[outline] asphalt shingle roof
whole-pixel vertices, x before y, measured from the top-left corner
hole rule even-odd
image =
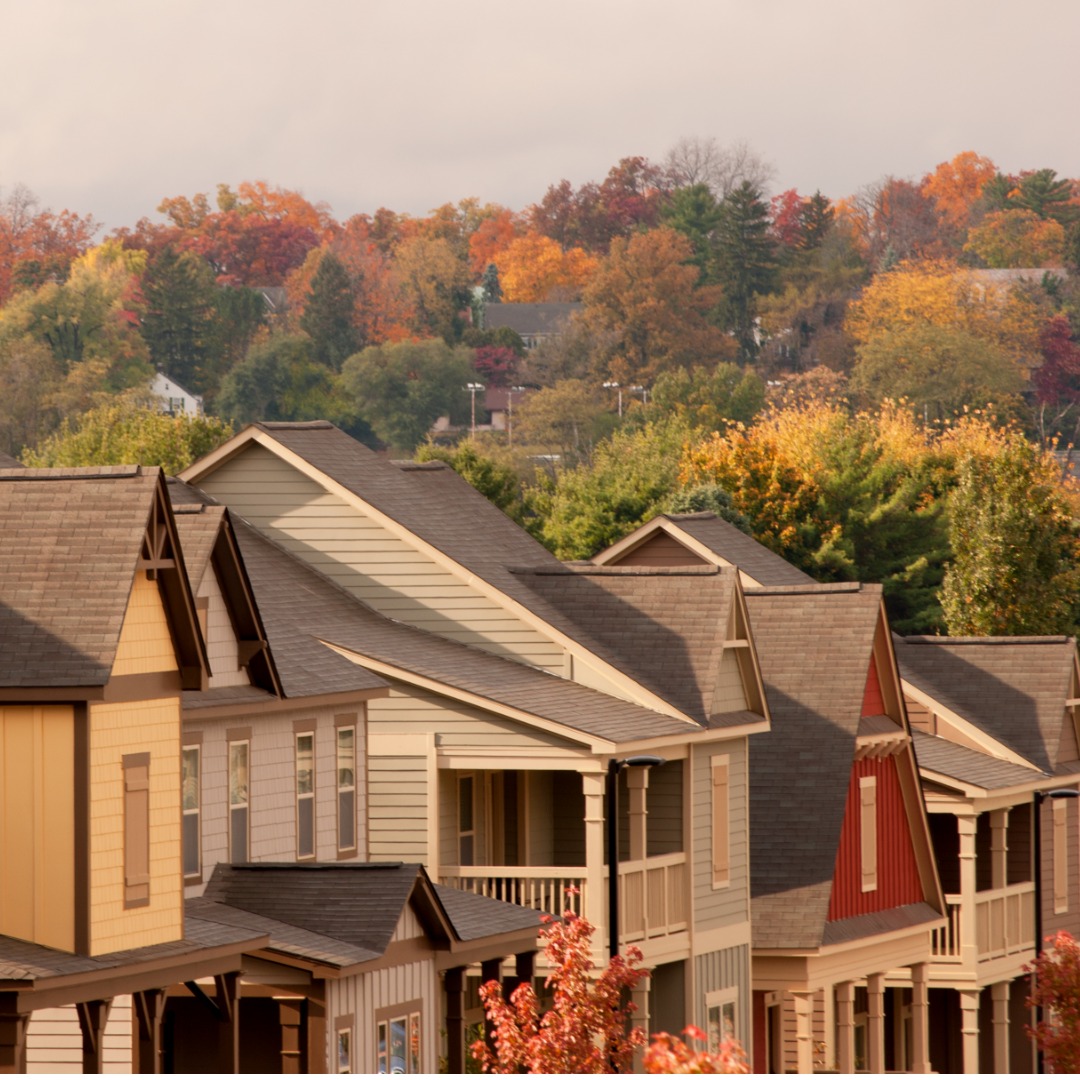
[[[991,791],[1016,787],[1037,782],[1047,775],[1038,770],[1021,766],[920,731],[914,731],[913,736],[917,760],[920,768],[955,779],[965,784]]]
[[[137,563],[158,484],[159,469],[133,466],[62,470],[18,469],[0,471],[0,601],[0,687],[100,686],[109,679]]]
[[[955,638],[911,637],[893,639],[902,677],[955,714],[971,722],[1045,772],[1054,773],[1064,752],[1072,749],[1062,743],[1065,702],[1069,695],[1076,646],[1072,638]]]

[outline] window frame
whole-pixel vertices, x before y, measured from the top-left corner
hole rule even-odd
[[[314,720],[296,721],[294,727],[294,817],[296,861],[312,861],[317,857],[316,816],[316,733]],[[310,767],[309,790],[301,792],[301,742],[304,738],[310,740]],[[302,834],[305,823],[310,829],[310,850],[305,851]],[[307,803],[308,820],[304,823],[301,803]]]
[[[726,1037],[738,1041],[739,1005],[739,987],[733,986],[716,989],[705,994],[705,1027],[707,1046],[710,1053],[719,1053],[721,1045]],[[729,1036],[723,1035],[720,1030],[726,1010],[730,1005],[731,1031]],[[715,1009],[718,1013],[718,1024],[715,1031],[712,1024],[712,1014]]]
[[[335,794],[336,846],[339,859],[355,858],[359,854],[358,799],[358,769],[359,765],[358,744],[360,731],[359,716],[351,714],[335,716],[334,755],[334,786]],[[352,730],[352,785],[342,784],[341,745],[342,733]],[[351,812],[348,816],[352,842],[350,846],[343,843],[343,825],[347,817],[343,810],[343,803],[346,798],[351,800]]]
[[[354,1035],[355,1023],[353,1014],[347,1014],[336,1018],[334,1024],[335,1037],[334,1042],[334,1059],[330,1071],[340,1074],[353,1072],[355,1040]],[[344,1061],[342,1052],[344,1047]]]
[[[185,885],[202,883],[201,809],[202,801],[202,733],[185,733],[182,740],[181,753],[181,799],[182,821],[182,859],[183,877]],[[185,804],[185,757],[192,751],[195,755],[196,764],[194,785],[195,789],[195,806],[191,810]],[[194,846],[194,870],[188,871],[189,850],[187,841],[188,833],[185,821],[190,818],[195,818],[195,827],[193,832]]]
[[[403,1023],[405,1041],[403,1063],[406,1067],[402,1070],[403,1074],[425,1073],[423,1058],[423,999],[415,999],[410,1001],[376,1010],[374,1032],[375,1072],[385,1074],[392,1072],[393,1058],[392,1024],[399,1021]],[[385,1029],[383,1048],[380,1048],[380,1029]]]
[[[251,728],[230,730],[226,733],[227,751],[227,788],[226,792],[228,816],[228,851],[230,864],[251,862],[250,838],[251,822],[252,769]],[[233,774],[233,752],[235,747],[245,746],[245,763],[246,777],[245,798],[243,802],[233,802],[234,789]],[[240,812],[244,812],[244,859],[238,859],[235,852],[234,838],[236,830],[235,818]]]
[[[459,866],[477,866],[477,789],[479,777],[475,772],[458,773],[455,792],[456,796],[455,810],[457,829],[457,858]],[[464,804],[463,790],[467,782],[469,786],[469,828],[464,828],[462,809]],[[471,854],[468,860],[463,859],[463,843],[467,839],[471,846]]]
[[[878,819],[877,776],[860,776],[859,781],[859,839],[860,861],[860,884],[862,893],[872,892],[878,889],[879,870],[878,863]]]
[[[1074,800],[1060,799],[1050,799],[1051,807],[1052,843],[1053,907],[1054,915],[1066,914],[1069,910],[1069,889],[1068,806]]]

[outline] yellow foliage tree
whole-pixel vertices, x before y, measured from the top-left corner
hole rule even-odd
[[[969,226],[973,208],[978,201],[987,182],[997,174],[997,167],[990,159],[970,151],[964,151],[947,162],[940,163],[922,182],[922,193],[933,201],[939,219],[948,227],[962,234]]]
[[[963,250],[973,252],[990,268],[1036,268],[1061,266],[1064,259],[1066,236],[1063,226],[1053,219],[1043,219],[1030,209],[1015,209],[989,213],[979,226],[971,229]]]
[[[565,301],[577,299],[595,272],[599,261],[579,247],[564,249],[554,240],[531,230],[523,235],[511,240],[496,260],[504,303],[536,303],[548,301]]]

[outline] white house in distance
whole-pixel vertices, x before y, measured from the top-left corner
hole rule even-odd
[[[183,414],[192,415],[203,415],[203,398],[186,389],[169,376],[158,371],[151,382],[151,393],[162,402],[162,411],[174,416]]]

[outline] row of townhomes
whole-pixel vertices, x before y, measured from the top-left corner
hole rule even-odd
[[[603,963],[610,931],[608,865],[617,862],[618,941],[639,946],[653,975],[636,995],[637,1019],[653,1032],[699,1025],[713,1041],[737,1036],[758,1072],[1030,1072],[1025,974],[1039,931],[1080,930],[1080,800],[1046,796],[1080,784],[1080,672],[1073,640],[900,638],[890,633],[877,585],[820,585],[712,514],[660,516],[587,563],[562,564],[442,464],[392,463],[325,422],[253,425],[175,479],[141,466],[66,470],[0,469],[0,1072],[462,1072],[484,1027],[478,985],[543,980],[539,915],[572,906],[596,925],[596,962]]]

